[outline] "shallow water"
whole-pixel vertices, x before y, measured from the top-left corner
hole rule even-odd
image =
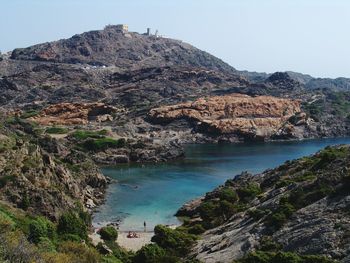
[[[147,230],[152,230],[156,224],[178,224],[178,219],[172,215],[186,202],[202,195],[243,171],[248,171],[254,173],[261,172],[268,168],[273,168],[288,160],[311,154],[328,145],[350,143],[350,138],[338,138],[336,139],[325,139],[285,142],[276,142],[253,144],[216,144],[190,145],[186,147],[186,158],[180,161],[160,164],[137,164],[106,168],[102,169],[104,174],[118,180],[117,184],[112,184],[107,191],[106,203],[100,207],[98,212],[94,214],[93,222],[96,227],[112,221],[122,220],[120,230],[143,230],[143,221],[147,222]]]

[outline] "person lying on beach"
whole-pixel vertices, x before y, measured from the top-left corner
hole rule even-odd
[[[133,232],[129,231],[127,237],[128,238],[138,238],[139,237],[136,232]]]

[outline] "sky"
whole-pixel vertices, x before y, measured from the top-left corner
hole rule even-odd
[[[101,29],[108,24],[129,24],[129,30],[142,33],[149,27],[153,30],[157,29],[161,35],[185,41],[220,58],[237,69],[261,72],[285,71],[289,70],[309,74],[316,77],[350,77],[350,1],[346,0],[172,0],[9,0],[0,0],[0,51],[5,52],[20,47],[24,47],[39,43],[67,38],[75,34],[91,30]]]

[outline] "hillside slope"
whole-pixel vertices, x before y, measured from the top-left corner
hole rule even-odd
[[[290,161],[272,170],[268,170],[258,175],[243,173],[211,192],[201,199],[185,205],[177,215],[188,216],[187,225],[199,224],[207,230],[192,251],[193,255],[204,262],[232,262],[232,260],[243,258],[242,262],[270,262],[257,260],[272,257],[277,251],[287,251],[304,255],[322,255],[341,262],[349,262],[350,248],[349,228],[350,216],[349,212],[350,202],[350,150],[349,146],[339,146],[329,147],[312,156]],[[248,258],[255,258],[255,261],[249,261]]]

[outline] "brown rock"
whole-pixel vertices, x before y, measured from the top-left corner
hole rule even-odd
[[[58,103],[50,106],[42,110],[39,115],[31,118],[31,119],[39,124],[44,125],[71,125],[86,124],[90,121],[97,121],[99,122],[111,120],[112,116],[109,114],[117,111],[117,109],[111,106],[109,106],[103,103]]]
[[[265,96],[251,97],[247,95],[237,94],[222,96],[217,96],[206,98],[201,98],[193,102],[184,103],[180,104],[152,109],[149,114],[150,118],[154,121],[162,123],[170,122],[176,119],[187,119],[196,121],[201,130],[207,133],[228,134],[238,134],[246,136],[270,137],[274,134],[286,124],[290,118],[300,112],[300,101],[296,100],[286,99],[269,96]]]

